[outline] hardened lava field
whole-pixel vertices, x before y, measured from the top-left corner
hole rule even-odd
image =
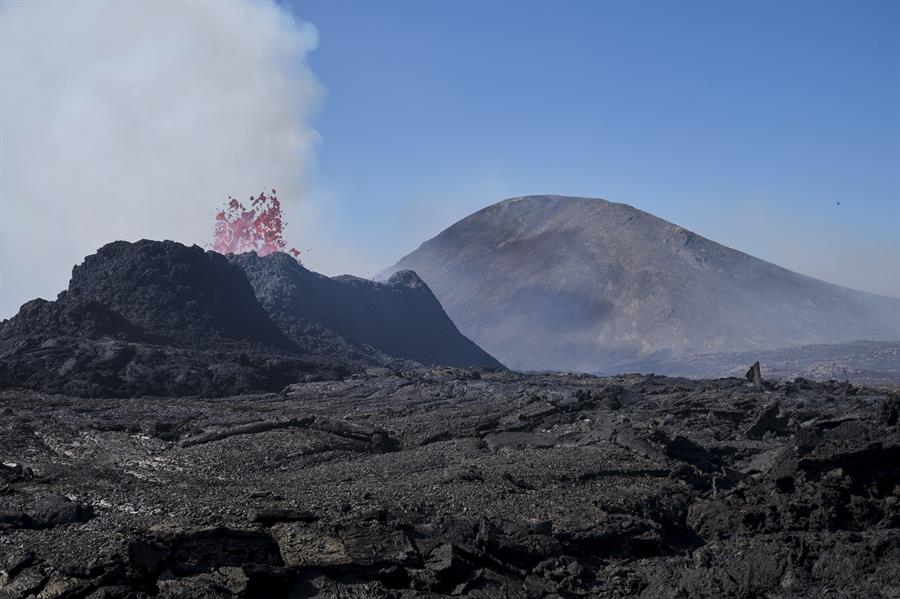
[[[649,376],[526,375],[492,369],[371,369],[348,379],[294,384],[279,393],[218,398],[90,399],[12,390],[1,392],[0,597],[409,597],[450,595],[466,597],[897,597],[900,593],[900,435],[896,394],[831,382],[748,383],[740,378],[698,381]]]

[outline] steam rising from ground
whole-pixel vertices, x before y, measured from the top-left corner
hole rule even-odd
[[[214,214],[230,194],[242,200],[267,188],[277,188],[290,222],[302,220],[304,208],[299,203],[317,135],[308,122],[321,96],[321,87],[303,60],[318,42],[313,26],[297,21],[270,0],[222,2],[0,2],[0,310],[0,318],[12,315],[22,303],[37,296],[52,299],[67,283],[72,265],[109,240],[151,238],[205,244],[211,240]]]

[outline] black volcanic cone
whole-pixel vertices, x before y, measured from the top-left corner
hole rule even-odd
[[[238,343],[259,345],[289,351],[295,348],[281,333],[258,303],[245,275],[222,255],[169,241],[158,242],[144,240],[136,243],[118,241],[106,245],[73,269],[73,275],[63,301],[71,303],[90,301],[101,303],[140,329],[149,337],[183,347],[220,348]]]
[[[16,387],[83,396],[132,396],[233,395],[256,391],[279,391],[289,384],[306,379],[343,377],[369,366],[413,366],[420,362],[429,364],[501,366],[494,359],[460,334],[429,290],[414,273],[403,273],[385,285],[348,277],[333,279],[308,271],[284,253],[259,259],[255,254],[230,257],[169,241],[142,241],[135,243],[118,241],[106,245],[75,267],[68,289],[53,302],[40,299],[25,304],[14,318],[0,323],[0,388]]]

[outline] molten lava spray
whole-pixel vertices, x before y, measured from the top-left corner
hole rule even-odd
[[[263,192],[257,197],[251,197],[249,208],[233,197],[229,197],[226,207],[217,213],[215,219],[214,239],[212,245],[213,250],[223,254],[253,251],[259,255],[264,256],[278,251],[287,252],[299,261],[300,252],[295,248],[288,249],[284,236],[284,229],[287,224],[284,220],[281,205],[274,190],[269,194]]]

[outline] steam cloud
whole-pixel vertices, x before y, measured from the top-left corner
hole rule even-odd
[[[296,21],[272,1],[239,0],[227,2],[0,2],[0,310],[0,318],[12,316],[24,302],[38,296],[51,299],[66,286],[72,265],[107,241],[152,238],[204,244],[211,240],[214,213],[230,195],[243,199],[273,187],[285,202],[289,222],[301,217],[298,205],[317,135],[308,122],[323,93],[304,58],[318,43],[314,26]]]

